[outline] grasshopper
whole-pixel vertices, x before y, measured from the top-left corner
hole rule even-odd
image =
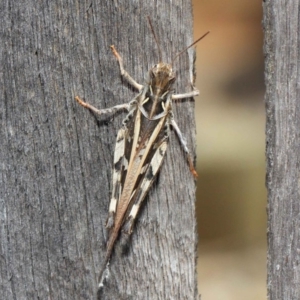
[[[187,144],[174,118],[172,110],[172,101],[197,96],[200,92],[194,88],[191,92],[180,94],[173,94],[172,87],[175,80],[175,75],[171,65],[178,56],[206,36],[208,32],[177,55],[170,64],[162,62],[160,47],[151,22],[148,17],[150,26],[159,50],[160,62],[152,67],[149,72],[149,84],[142,85],[135,81],[124,68],[123,61],[116,49],[112,44],[111,49],[118,62],[121,74],[139,93],[132,101],[106,109],[98,109],[76,96],[76,101],[84,107],[99,115],[112,114],[120,110],[127,110],[128,114],[123,121],[122,128],[118,131],[115,148],[113,166],[112,183],[112,191],[106,227],[109,232],[104,262],[99,275],[99,288],[103,286],[104,273],[109,263],[115,243],[121,232],[122,240],[127,240],[132,232],[134,223],[142,202],[150,189],[162,164],[167,148],[171,126],[175,132],[186,155],[190,170],[193,175],[197,176]]]

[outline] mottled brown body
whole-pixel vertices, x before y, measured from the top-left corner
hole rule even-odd
[[[127,138],[125,144],[125,159],[129,162],[127,171],[122,169],[121,181],[122,191],[120,196],[114,218],[114,225],[111,229],[107,246],[107,251],[104,266],[104,271],[107,263],[109,260],[116,240],[119,234],[120,229],[127,217],[127,222],[133,222],[132,217],[128,216],[129,208],[136,203],[137,198],[141,203],[140,193],[137,192],[145,179],[143,175],[142,169],[146,167],[150,168],[150,163],[154,155],[162,142],[167,142],[168,138],[168,119],[171,109],[171,105],[170,88],[175,78],[170,65],[161,63],[150,70],[150,84],[144,87],[140,94],[135,98],[136,106],[133,118],[126,125],[128,128],[126,132]],[[128,226],[126,234],[131,234],[133,223]],[[148,178],[153,181],[154,178]]]

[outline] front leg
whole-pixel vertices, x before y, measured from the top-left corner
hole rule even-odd
[[[122,104],[111,107],[112,108],[102,109],[100,110],[96,108],[88,103],[83,101],[82,99],[77,96],[76,95],[75,99],[79,104],[88,109],[99,115],[108,114],[112,114],[120,110],[125,110],[129,111],[130,107],[131,104],[129,103]]]
[[[173,94],[172,96],[172,100],[184,99],[194,97],[199,95],[199,90],[194,87],[192,83],[192,85],[193,91],[181,94]]]
[[[121,74],[128,82],[130,84],[134,87],[139,91],[141,91],[143,87],[143,85],[141,85],[134,80],[124,68],[123,61],[121,57],[117,51],[116,50],[113,44],[112,46],[110,46],[113,53],[117,59],[118,60]]]

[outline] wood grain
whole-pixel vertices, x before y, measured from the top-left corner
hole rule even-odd
[[[25,0],[17,2],[2,1],[0,5],[1,59],[0,84],[1,96],[1,180],[0,184],[1,292],[3,299],[96,299],[98,271],[104,257],[106,234],[104,226],[107,215],[111,186],[111,172],[116,133],[124,117],[122,113],[104,119],[96,117],[75,102],[74,97],[79,95],[98,108],[105,108],[128,101],[136,94],[121,78],[117,62],[110,50],[110,45],[114,44],[122,56],[127,70],[141,83],[146,83],[149,67],[158,62],[158,54],[154,40],[148,25],[146,16],[150,15],[162,47],[163,59],[169,62],[174,55],[192,42],[192,10],[190,1],[74,1],[39,1]],[[110,265],[110,277],[100,299],[195,299],[197,295],[195,267],[196,262],[195,183],[177,139],[174,133],[161,173],[144,206],[135,228],[127,253],[115,252]],[[195,140],[194,105],[191,99],[174,104],[175,117],[193,152]],[[193,49],[181,56],[174,64],[177,74],[176,92],[190,91],[193,63]]]
[[[266,106],[267,121],[266,130],[267,147],[266,151],[267,161],[268,216],[268,295],[270,300],[289,300],[300,299],[300,238],[299,234],[300,222],[300,205],[299,198],[300,182],[299,161],[300,139],[299,72],[299,1],[268,1],[263,1],[264,11],[264,32],[265,36],[264,45],[265,54]]]

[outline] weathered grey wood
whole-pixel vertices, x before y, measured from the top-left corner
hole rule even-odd
[[[192,17],[190,1],[175,0],[171,1],[39,1],[0,1],[1,64],[0,71],[1,109],[1,149],[0,216],[1,226],[0,269],[1,299],[96,299],[97,276],[105,251],[105,223],[111,187],[111,169],[116,133],[122,122],[123,114],[102,119],[85,110],[74,101],[74,95],[80,95],[97,107],[104,108],[130,100],[135,93],[120,77],[117,61],[111,53],[109,46],[114,44],[123,57],[126,68],[141,84],[147,80],[147,71],[158,59],[158,53],[146,19],[148,14],[151,18],[163,49],[163,59],[169,61],[171,56],[192,42]],[[173,134],[167,156],[156,185],[152,190],[137,222],[127,254],[114,253],[110,267],[111,275],[108,283],[105,287],[102,299],[195,299],[197,294],[195,269],[196,259],[196,240],[194,210],[195,185],[177,138]],[[175,116],[192,149],[195,140],[194,105],[190,100],[174,105]],[[182,55],[174,66],[179,72],[175,87],[177,92],[189,91],[192,71],[193,49],[187,54]]]
[[[286,1],[268,0],[264,2],[264,11],[265,53],[266,61],[265,65],[267,124],[266,130],[267,138],[267,177],[268,199],[268,292],[269,300],[291,300],[300,299],[300,191],[300,167],[299,163],[300,147],[300,107],[299,102],[300,98],[299,89],[300,76],[299,37],[299,0]]]

